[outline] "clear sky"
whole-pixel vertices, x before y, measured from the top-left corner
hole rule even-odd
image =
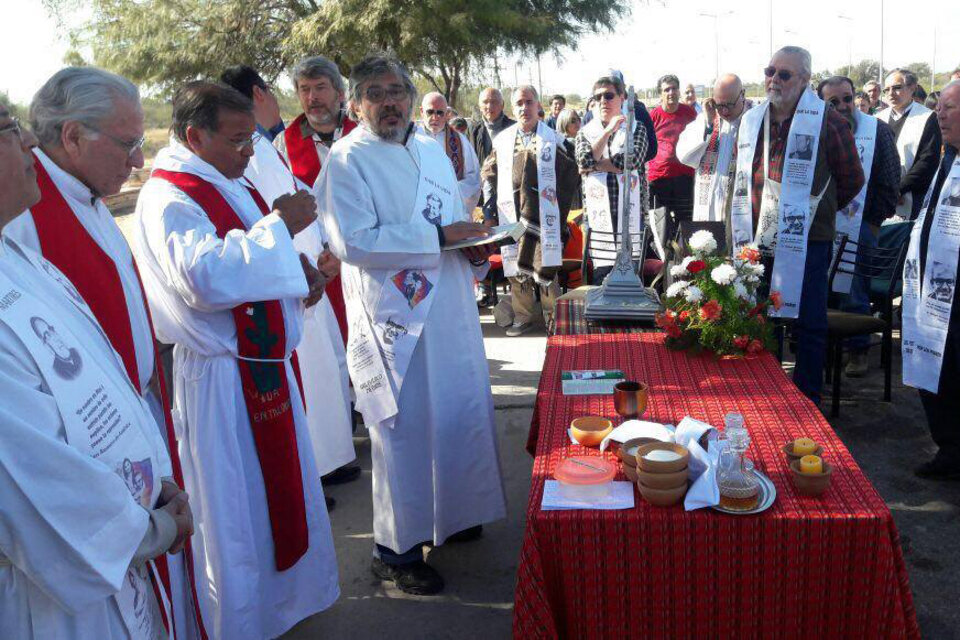
[[[645,5],[635,1],[633,15],[610,33],[586,36],[577,51],[567,52],[560,63],[551,56],[542,58],[541,68],[544,92],[587,93],[597,73],[611,66],[623,70],[628,82],[641,87],[654,86],[657,77],[668,72],[677,74],[683,83],[708,84],[716,74],[714,19],[700,13],[719,14],[720,72],[737,72],[745,81],[758,81],[768,60],[770,45],[769,0],[650,0]],[[885,1],[884,67],[889,68],[914,62],[934,60],[934,31],[936,27],[936,70],[945,71],[960,66],[960,0],[915,0],[895,2],[888,0],[773,0],[773,45],[797,44],[811,50],[814,69],[833,68],[867,57],[880,58],[880,5]],[[0,90],[6,90],[17,102],[28,102],[41,83],[61,66],[68,44],[65,33],[46,13],[40,0],[0,0],[0,58],[4,61],[0,77]],[[502,60],[501,78],[506,85],[537,80],[535,64]]]

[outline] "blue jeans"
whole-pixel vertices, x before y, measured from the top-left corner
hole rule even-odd
[[[812,400],[819,403],[825,362],[828,326],[827,321],[827,281],[832,252],[832,242],[808,242],[803,284],[798,315],[793,330],[796,341],[796,360],[793,377],[793,381],[800,390]]]
[[[870,314],[870,279],[860,276],[854,276],[852,280],[849,295],[840,295],[838,307],[840,311],[861,314]],[[876,249],[878,245],[878,234],[865,221],[861,226],[859,237],[859,247],[870,249]],[[868,350],[871,336],[867,333],[849,338],[846,343],[852,352],[864,352]],[[868,263],[860,261],[859,267],[869,267]]]

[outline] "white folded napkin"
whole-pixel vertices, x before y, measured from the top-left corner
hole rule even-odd
[[[716,478],[720,457],[719,447],[715,445],[719,434],[715,428],[708,424],[686,416],[677,426],[676,435],[676,442],[686,447],[690,453],[690,459],[688,470],[691,485],[684,499],[684,506],[687,511],[719,504],[720,496]],[[709,451],[703,449],[698,440],[706,433]]]
[[[616,428],[606,437],[602,441],[599,448],[603,452],[612,440],[622,444],[627,441],[635,438],[646,437],[666,442],[674,442],[674,431],[673,426],[638,420],[627,420]]]

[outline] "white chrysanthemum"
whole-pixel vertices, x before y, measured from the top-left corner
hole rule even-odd
[[[764,265],[760,263],[748,263],[747,267],[751,271],[753,275],[758,276],[758,277],[763,275],[765,271]]]
[[[735,281],[733,285],[734,289],[735,296],[741,300],[750,301],[751,297],[746,287],[743,283],[739,281]]]
[[[686,288],[685,296],[685,300],[690,303],[696,303],[700,302],[703,298],[703,293],[698,287],[694,286],[690,286]]]
[[[732,265],[724,263],[714,268],[711,272],[711,277],[714,282],[721,285],[728,285],[733,282],[737,275],[736,269]]]
[[[714,252],[717,248],[717,243],[712,233],[706,230],[699,230],[692,235],[689,240],[688,245],[693,252],[699,255],[705,255]]]
[[[684,280],[680,280],[673,283],[667,288],[666,295],[668,297],[674,297],[678,296],[689,286],[689,282]]]
[[[683,265],[675,265],[670,268],[670,273],[673,278],[683,277],[688,275],[686,270]]]

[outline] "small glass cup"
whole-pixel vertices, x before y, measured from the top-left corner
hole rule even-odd
[[[616,384],[614,388],[614,402],[616,413],[625,419],[634,419],[644,414],[647,406],[649,388],[647,384],[642,382],[628,381],[623,381]]]

